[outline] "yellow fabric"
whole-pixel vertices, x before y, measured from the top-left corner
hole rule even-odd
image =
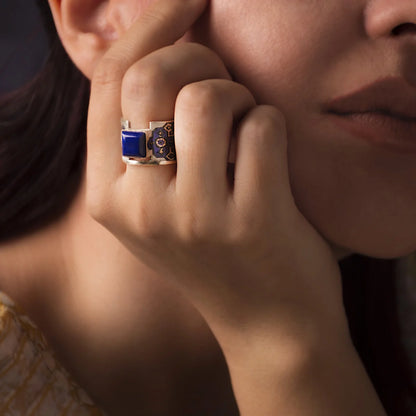
[[[14,304],[7,296],[0,292],[0,416],[101,416],[105,414],[97,408],[82,389],[74,382],[66,371],[55,359],[42,334],[29,318],[22,314]]]

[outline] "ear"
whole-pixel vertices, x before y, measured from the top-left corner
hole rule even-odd
[[[58,33],[67,52],[77,67],[90,79],[99,60],[111,45],[130,25],[144,6],[150,0],[48,0]]]

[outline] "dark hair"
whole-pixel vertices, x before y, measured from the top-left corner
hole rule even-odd
[[[44,68],[29,84],[0,100],[0,240],[15,238],[40,228],[53,221],[65,212],[79,186],[84,167],[86,136],[86,122],[89,92],[89,82],[74,66],[59,41],[46,0],[41,0],[37,2],[41,9],[45,25],[49,33],[50,53]],[[406,352],[399,317],[399,307],[405,303],[406,290],[398,290],[397,262],[393,260],[378,260],[356,255],[340,262],[343,279],[344,301],[353,341],[386,409],[391,416],[416,415],[415,387],[409,365],[410,349]]]
[[[48,33],[50,52],[43,68],[33,80],[20,89],[0,98],[0,241],[15,238],[44,226],[58,218],[66,209],[78,188],[83,170],[85,155],[86,133],[86,122],[89,94],[89,82],[76,68],[67,55],[57,35],[47,1],[38,1]]]

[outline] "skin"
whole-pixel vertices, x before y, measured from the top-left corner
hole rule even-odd
[[[399,23],[415,21],[416,7],[414,2],[362,1],[347,2],[338,0],[320,1],[262,1],[261,7],[251,0],[212,1],[212,16],[197,32],[195,37],[214,48],[223,58],[234,78],[248,87],[258,102],[275,105],[285,116],[289,147],[288,151],[291,188],[298,206],[307,219],[331,242],[352,251],[383,258],[403,256],[416,248],[416,184],[409,179],[416,175],[414,155],[407,156],[381,150],[365,143],[338,129],[324,112],[324,103],[339,96],[344,95],[376,80],[391,75],[402,76],[410,86],[415,84],[415,30],[396,38],[390,37],[390,31]]]
[[[338,133],[322,112],[322,103],[387,74],[403,75],[413,85],[414,31],[394,39],[388,35],[396,25],[416,18],[416,7],[411,0],[394,1],[264,1],[264,8],[249,0],[210,1],[210,8],[201,0],[145,2],[130,0],[95,2],[50,0],[60,37],[74,62],[92,81],[86,180],[69,211],[59,222],[36,234],[1,247],[0,272],[2,288],[23,306],[43,330],[63,363],[87,391],[111,414],[128,414],[139,409],[147,414],[205,414],[208,410],[198,397],[216,398],[213,413],[237,414],[226,367],[232,379],[234,395],[242,415],[292,414],[297,415],[352,414],[385,415],[350,340],[342,303],[337,257],[352,251],[384,257],[403,256],[416,248],[416,189],[409,179],[415,175],[414,157],[387,152]],[[148,120],[175,119],[175,135],[178,157],[178,167],[136,168],[122,164],[118,153],[120,116],[128,118],[136,127],[146,127]],[[226,172],[232,124],[237,125],[234,181],[231,186]],[[189,44],[191,39],[207,46]]]

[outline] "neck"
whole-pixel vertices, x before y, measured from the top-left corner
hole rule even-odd
[[[50,286],[45,284],[45,282],[60,279],[61,273],[64,263],[60,229],[60,223],[55,223],[38,231],[14,240],[0,244],[0,289],[8,295],[30,314],[34,312],[37,308],[36,304],[49,294],[44,290]]]

